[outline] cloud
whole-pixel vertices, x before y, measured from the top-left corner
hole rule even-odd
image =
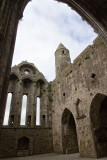
[[[33,0],[33,1],[29,3],[25,10],[23,19],[19,23],[16,44],[15,48],[15,52],[13,60],[13,65],[17,64],[24,60],[34,63],[37,68],[42,72],[48,81],[54,80],[55,76],[55,60],[54,53],[56,49],[60,42],[62,42],[70,51],[71,60],[73,61],[86,47],[87,45],[92,44],[93,39],[97,36],[93,31],[93,30],[86,22],[82,21],[81,17],[78,14],[65,4],[56,2],[57,1],[51,0],[41,0],[37,1]]]

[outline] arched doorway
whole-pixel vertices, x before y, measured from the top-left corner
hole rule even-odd
[[[93,98],[91,105],[90,115],[91,119],[92,128],[95,144],[97,155],[98,157],[102,157],[107,156],[107,96],[99,93]]]
[[[62,145],[63,153],[66,154],[64,153],[68,154],[77,153],[79,152],[78,145],[77,134],[76,130],[76,126],[74,118],[70,110],[66,109],[65,109],[62,116]]]
[[[29,138],[25,137],[21,137],[23,138],[18,139],[18,150],[28,150],[29,148]]]

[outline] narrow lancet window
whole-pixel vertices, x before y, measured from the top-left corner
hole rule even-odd
[[[27,95],[23,95],[22,104],[21,116],[21,120],[20,125],[25,125],[26,123],[26,115],[27,101]]]
[[[7,100],[5,113],[3,125],[8,125],[9,121],[9,117],[11,105],[12,97],[12,93],[8,93]]]
[[[37,101],[36,112],[36,125],[40,125],[40,99],[41,98],[37,97]]]

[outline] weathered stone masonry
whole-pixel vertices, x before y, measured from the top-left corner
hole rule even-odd
[[[52,128],[51,130],[52,121],[51,116],[52,118],[51,111],[51,102],[49,99],[50,86],[44,77],[33,64],[29,63],[26,61],[18,65],[13,67],[11,72],[9,85],[8,89],[8,93],[12,93],[11,107],[10,109],[9,124],[5,126],[3,126],[0,138],[0,157],[8,157],[21,156],[25,156],[34,154],[47,153],[52,152]],[[26,120],[25,125],[21,125],[20,123],[21,119],[21,115],[22,103],[23,95],[27,95],[27,103]],[[36,113],[37,97],[41,98],[40,99],[40,126],[36,126]]]
[[[107,94],[107,49],[105,45],[100,38],[97,38],[92,46],[88,46],[74,61],[73,64],[69,64],[63,71],[60,76],[56,76],[56,79],[52,83],[52,92],[53,96],[52,111],[52,118],[53,140],[53,147],[55,152],[59,152],[63,151],[63,141],[62,137],[64,133],[63,132],[63,128],[64,126],[62,116],[64,114],[67,116],[65,113],[67,108],[72,113],[75,120],[78,140],[78,145],[79,151],[81,156],[86,157],[97,157],[106,156],[107,149],[107,128],[106,130],[107,125],[103,125],[106,117],[107,117],[106,107],[102,105],[104,98],[105,100],[104,104],[107,104],[106,98]],[[67,127],[67,120],[64,121]],[[106,116],[102,114],[105,112]],[[62,50],[66,50],[64,47]],[[74,152],[73,149],[70,151]],[[97,126],[94,125],[97,123]],[[62,54],[63,57],[63,51]],[[68,116],[69,118],[69,113]],[[100,118],[99,116],[100,113]]]
[[[30,0],[0,0],[0,129],[3,121],[3,117],[5,109],[6,99],[8,85],[9,79],[9,75],[10,73],[12,60],[16,36],[18,23],[21,18],[22,18],[24,9]],[[99,1],[97,0],[91,1],[93,0],[56,0],[67,4],[71,7],[85,19],[94,29],[101,37],[106,44],[107,44],[107,5],[106,0]]]
[[[107,125],[106,121],[107,113],[107,58],[107,48],[103,41],[98,37],[94,42],[94,44],[89,46],[74,60],[73,64],[70,63],[69,51],[63,46],[65,45],[60,44],[55,53],[56,73],[56,79],[52,82],[48,83],[44,77],[33,64],[27,62],[23,62],[17,66],[13,67],[11,72],[9,85],[8,92],[11,92],[13,95],[8,126],[3,126],[1,130],[0,141],[0,157],[6,157],[23,156],[35,154],[52,152],[65,153],[74,153],[79,152],[81,157],[102,157],[107,156]],[[21,127],[20,122],[22,99],[23,94],[26,94],[28,98],[27,104],[26,125]],[[39,96],[41,100],[40,126],[36,126],[36,100]]]

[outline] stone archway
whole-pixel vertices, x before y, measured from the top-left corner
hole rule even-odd
[[[76,126],[74,118],[70,110],[66,109],[65,109],[62,116],[62,145],[63,153],[66,154],[64,153],[68,154],[77,153],[79,152],[78,145],[77,134],[76,130]]]
[[[107,96],[99,93],[93,98],[91,105],[90,116],[91,120],[92,128],[94,139],[96,150],[98,158],[101,157],[107,156]]]

